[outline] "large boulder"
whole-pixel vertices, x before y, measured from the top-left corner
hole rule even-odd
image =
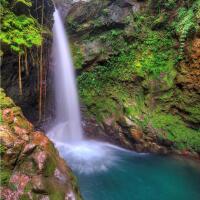
[[[52,142],[41,132],[35,131],[33,126],[24,116],[20,108],[16,106],[10,98],[5,96],[5,93],[1,89],[0,100],[3,105],[1,112],[0,139],[1,143],[0,147],[2,160],[1,163],[1,198],[5,200],[31,199],[68,200],[75,199],[80,200],[81,198],[76,180],[71,170],[60,157]]]

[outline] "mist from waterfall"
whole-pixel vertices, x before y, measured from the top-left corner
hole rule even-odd
[[[67,36],[62,20],[57,9],[55,9],[54,15],[53,38],[53,54],[54,68],[55,85],[56,107],[56,119],[55,121],[56,125],[52,131],[52,137],[54,137],[61,142],[69,142],[80,141],[83,137],[83,132],[81,126],[81,121],[78,96],[76,88],[75,72],[74,71],[73,63],[69,46],[69,42]]]

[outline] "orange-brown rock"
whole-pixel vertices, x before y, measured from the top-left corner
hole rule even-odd
[[[139,129],[131,128],[130,131],[132,137],[136,142],[137,140],[137,142],[141,140],[143,136],[143,132]]]
[[[8,123],[12,123],[14,119],[14,114],[12,109],[8,108],[7,108],[3,110],[2,113],[2,117],[4,121]]]
[[[185,52],[186,56],[186,59],[181,62],[180,65],[180,72],[177,76],[177,83],[182,85],[184,89],[194,90],[200,92],[200,38],[194,38],[193,40],[187,43]]]

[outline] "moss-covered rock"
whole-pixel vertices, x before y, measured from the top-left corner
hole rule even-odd
[[[79,90],[81,101],[87,106],[87,114],[93,115],[99,123],[103,123],[105,130],[111,138],[115,133],[117,138],[124,137],[129,140],[133,147],[137,145],[138,151],[147,150],[156,150],[166,151],[155,145],[155,144],[167,147],[169,151],[180,148],[199,152],[198,142],[200,125],[199,106],[200,99],[199,92],[199,46],[198,25],[199,14],[198,16],[199,4],[197,1],[190,1],[187,5],[185,1],[157,1],[152,0],[148,1],[106,1],[104,3],[98,3],[98,1],[75,3],[67,17],[67,23],[76,25],[70,28],[70,36],[78,41],[76,44],[78,50],[83,50],[83,56],[80,60],[82,64],[81,74],[78,76]],[[131,129],[120,124],[121,115],[127,117],[140,129]],[[138,136],[138,130],[142,130],[144,134],[140,142],[136,141],[131,137],[131,133]],[[98,4],[98,8],[96,12],[91,11],[87,13],[88,8],[94,4]],[[163,132],[169,136],[173,131],[174,137],[161,137]],[[162,128],[156,126],[155,124],[162,124]],[[115,18],[113,14],[119,11]],[[106,123],[112,121],[111,126]],[[120,17],[117,15],[121,13]]]
[[[54,200],[63,200],[67,198],[71,195],[75,199],[80,200],[81,196],[79,192],[77,184],[71,170],[66,165],[64,161],[60,158],[58,153],[53,144],[42,132],[34,131],[33,126],[23,115],[21,111],[10,98],[6,97],[2,90],[1,98],[4,103],[2,122],[0,126],[0,138],[1,142],[0,151],[2,160],[1,161],[1,171],[0,175],[1,181],[1,196],[3,200],[18,199],[38,199],[45,197]],[[12,114],[11,118],[7,111],[5,116],[5,110],[9,110]]]

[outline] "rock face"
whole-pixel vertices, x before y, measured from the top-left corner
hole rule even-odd
[[[182,96],[182,97],[175,105],[175,111],[181,115],[185,121],[189,122],[193,127],[200,128],[200,111],[199,113],[200,107],[200,38],[197,36],[191,40],[187,42],[185,50],[186,58],[187,59],[179,63],[179,72],[177,75],[176,79],[176,83],[179,89],[177,96],[178,95]]]
[[[74,177],[70,168],[65,164],[64,160],[60,158],[58,153],[53,144],[42,132],[34,130],[33,125],[24,117],[20,108],[16,106],[10,98],[6,96],[1,88],[0,100],[1,104],[1,118],[0,133],[1,147],[0,145],[2,159],[1,164],[1,198],[5,200],[31,199],[68,200],[80,200],[81,198],[75,177]]]
[[[88,132],[89,137],[97,137],[113,141],[119,144],[140,152],[145,151],[164,153],[174,152],[178,148],[180,154],[186,151],[199,153],[200,149],[200,134],[199,130],[200,118],[199,112],[200,108],[199,75],[200,58],[199,51],[199,34],[192,31],[185,40],[183,50],[184,58],[178,62],[177,59],[181,45],[181,41],[179,41],[180,33],[175,33],[174,24],[182,26],[185,20],[178,22],[178,17],[179,7],[187,8],[183,1],[178,1],[177,7],[171,3],[163,1],[156,2],[156,1],[129,0],[125,1],[117,0],[98,1],[67,1],[70,5],[66,12],[66,28],[69,33],[74,61],[76,67],[78,72],[79,89],[81,98],[87,109],[82,110],[84,117],[85,130]],[[88,118],[88,113],[93,116]],[[169,28],[174,30],[170,33]],[[163,14],[159,14],[161,10]],[[197,20],[196,25],[199,25]]]
[[[144,2],[132,1],[109,1],[80,1],[72,3],[66,17],[66,25],[67,29],[70,34],[71,40],[76,41],[73,44],[72,51],[77,45],[80,49],[80,53],[82,54],[83,66],[88,67],[93,66],[99,62],[102,62],[106,60],[112,55],[116,54],[118,52],[111,48],[109,41],[103,41],[103,34],[113,29],[126,31],[128,18],[134,12],[136,12],[144,6]],[[77,59],[81,59],[78,56]],[[76,65],[76,58],[75,63]]]

